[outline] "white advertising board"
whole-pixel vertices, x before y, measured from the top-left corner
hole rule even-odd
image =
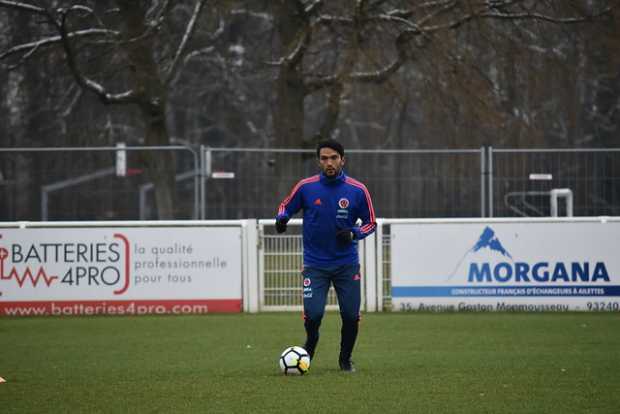
[[[241,227],[184,227],[128,228],[46,228],[0,229],[0,315],[49,314],[55,315],[84,314],[196,313],[215,312],[240,312],[242,294]]]
[[[599,222],[559,221],[555,222],[507,222],[419,223],[391,225],[392,293],[393,310],[401,311],[620,311],[620,221]]]

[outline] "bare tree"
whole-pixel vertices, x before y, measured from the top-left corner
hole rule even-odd
[[[617,5],[615,1],[552,1],[501,0],[491,1],[461,0],[443,0],[420,2],[393,0],[362,0],[340,3],[317,0],[271,1],[280,57],[274,63],[279,71],[275,82],[277,96],[274,111],[275,146],[297,146],[313,139],[315,135],[329,136],[334,134],[344,98],[355,84],[385,84],[399,71],[403,73],[414,71],[427,79],[429,87],[437,94],[435,101],[450,98],[442,104],[455,109],[470,111],[474,118],[481,116],[493,94],[504,94],[489,76],[489,68],[474,60],[482,55],[472,48],[498,48],[510,53],[539,48],[539,43],[550,36],[543,33],[552,26],[566,26],[608,20]],[[305,98],[322,92],[326,103],[322,122],[312,131],[304,132]],[[442,82],[455,97],[441,97]],[[434,108],[439,107],[430,100],[423,103]],[[502,123],[501,116],[495,116],[495,122]],[[407,69],[400,70],[408,62]]]
[[[342,136],[363,147],[390,145],[391,136],[415,133],[415,139],[396,140],[396,146],[425,146],[447,148],[473,147],[493,142],[497,145],[535,146],[544,143],[556,122],[564,116],[570,136],[580,135],[579,104],[583,99],[561,99],[552,85],[558,85],[557,71],[583,77],[584,55],[578,51],[585,42],[573,42],[583,30],[601,31],[613,19],[619,5],[614,1],[547,1],[503,0],[491,1],[445,0],[418,2],[392,0],[336,2],[318,0],[269,2],[274,28],[273,58],[275,99],[273,107],[273,145],[277,147],[311,147],[317,137]],[[277,175],[287,181],[278,192],[283,193],[300,162],[289,157],[279,157]],[[403,190],[389,205],[411,205],[415,199],[432,199],[436,189],[430,187],[425,195]],[[437,174],[463,175],[458,166],[448,166]],[[360,143],[357,130],[366,131],[359,133],[373,138]],[[367,131],[374,128],[373,121],[379,126],[377,135]],[[565,84],[561,94],[576,90]],[[374,170],[382,170],[380,165],[365,165]],[[571,145],[575,139],[570,137],[564,145]],[[385,173],[398,171],[397,164]],[[573,86],[579,79],[572,78]]]
[[[37,22],[39,30],[31,34],[32,40],[18,44],[10,45],[0,53],[0,58],[13,67],[26,64],[33,54],[56,50],[60,46],[64,52],[68,69],[82,90],[93,94],[105,105],[129,105],[138,108],[144,128],[144,144],[150,146],[169,145],[170,141],[166,118],[169,92],[188,52],[188,46],[207,0],[196,0],[177,44],[173,45],[166,38],[167,33],[162,37],[167,19],[175,7],[174,2],[163,0],[146,1],[118,0],[103,5],[99,2],[87,1],[80,3],[55,1],[43,6],[21,1],[7,1],[1,0],[0,8],[11,9],[27,15]],[[159,218],[173,218],[175,213],[174,192],[175,161],[172,153],[150,152],[144,156],[144,163],[151,181],[155,184],[155,193]],[[101,48],[112,50],[108,55],[99,55]],[[103,80],[105,71],[115,75]],[[89,60],[97,62],[97,67],[93,67]]]
[[[17,145],[60,126],[67,144],[81,145],[86,142],[84,126],[93,123],[102,129],[101,102],[106,106],[106,117],[121,124],[122,134],[137,131],[147,145],[167,144],[181,138],[185,143],[217,146],[312,147],[318,136],[339,137],[352,147],[375,148],[469,148],[489,144],[497,146],[577,146],[592,143],[615,143],[620,118],[618,64],[620,37],[617,0],[434,0],[419,2],[404,0],[214,0],[210,1],[50,0],[46,2],[0,0],[0,7],[12,14],[0,15],[0,23],[11,30],[0,30],[0,63],[9,71],[2,71],[3,108],[17,109],[0,113],[0,120],[14,131],[9,145]],[[238,154],[221,160],[234,171],[246,171],[248,182],[236,193],[225,182],[209,182],[207,195],[215,217],[245,217],[269,210],[294,179],[311,166],[309,159]],[[144,160],[156,188],[160,217],[172,217],[174,159],[159,156]],[[417,199],[433,200],[434,187],[421,196],[396,184],[380,204],[409,206]],[[363,166],[386,177],[419,176],[421,169],[404,167],[393,160],[383,165],[377,159]],[[43,107],[35,116],[39,130],[25,130],[19,116]],[[45,95],[30,79],[45,79],[55,92]],[[459,175],[462,165],[432,172]],[[272,189],[274,179],[283,186],[279,192]]]

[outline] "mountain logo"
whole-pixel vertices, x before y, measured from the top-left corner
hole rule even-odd
[[[477,241],[471,249],[467,250],[448,278],[449,281],[454,276],[464,260],[469,254],[475,253],[488,248],[489,251],[498,253],[512,260],[512,257],[508,251],[504,247],[494,231],[488,226],[486,226]]]
[[[473,253],[477,252],[482,249],[487,248],[492,251],[497,252],[511,259],[513,258],[509,253],[503,246],[501,242],[495,234],[495,233],[491,228],[487,226],[483,231],[479,239],[473,247],[473,248],[468,251]]]

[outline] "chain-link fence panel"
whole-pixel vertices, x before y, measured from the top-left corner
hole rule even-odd
[[[377,217],[479,217],[484,215],[483,168],[483,150],[437,150],[385,151],[351,150],[345,152],[345,170],[348,175],[364,183],[370,191]],[[218,149],[206,149],[208,177],[204,187],[205,194],[204,217],[208,219],[237,219],[251,217],[266,218],[275,216],[279,204],[289,193],[295,184],[301,179],[318,173],[318,165],[315,151],[309,150]]]
[[[491,205],[492,215],[497,217],[544,216],[551,216],[551,203],[550,194],[553,189],[568,189],[572,193],[573,203],[573,212],[575,216],[620,215],[620,149],[542,149],[538,150],[528,149],[517,150],[507,149],[491,149],[490,155],[491,167]],[[566,215],[567,207],[565,202],[558,202],[559,215]]]
[[[199,183],[198,174],[199,153],[185,147],[133,147],[121,149],[114,147],[78,148],[60,148],[0,149],[0,213],[0,221],[75,220],[128,220],[165,218],[174,219],[184,219],[199,218]]]
[[[301,310],[303,306],[303,288],[302,284],[303,278],[301,274],[303,267],[303,245],[300,221],[289,222],[287,233],[283,234],[277,234],[273,225],[260,224],[260,239],[261,247],[259,260],[262,262],[260,266],[263,276],[263,285],[261,309],[266,310]],[[337,298],[333,286],[331,286],[328,293],[327,303],[327,309],[337,309]]]

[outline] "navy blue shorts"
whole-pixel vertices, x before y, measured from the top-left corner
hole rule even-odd
[[[324,314],[330,284],[333,284],[338,298],[341,316],[344,321],[359,320],[360,305],[361,299],[361,282],[360,267],[358,263],[357,265],[345,265],[328,268],[317,268],[307,267],[302,271],[303,281],[303,290],[304,318],[320,323]]]

